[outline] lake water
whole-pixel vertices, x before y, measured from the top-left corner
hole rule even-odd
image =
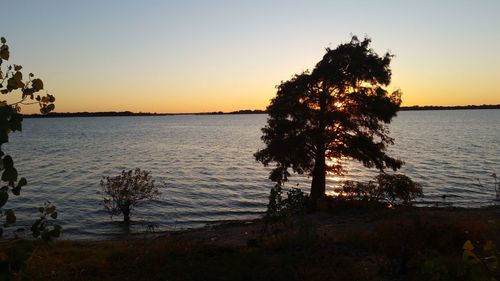
[[[145,231],[149,223],[157,224],[159,230],[178,229],[201,226],[207,223],[222,220],[255,218],[265,211],[269,190],[273,183],[268,180],[268,170],[254,160],[253,153],[262,146],[260,128],[265,125],[267,115],[219,115],[213,116],[106,117],[33,119],[24,119],[23,132],[11,134],[10,143],[4,145],[3,150],[14,158],[19,174],[27,178],[29,183],[18,197],[12,196],[6,208],[15,208],[18,217],[17,227],[30,224],[36,217],[38,207],[48,200],[58,207],[60,222],[64,229],[64,238],[83,239],[107,238],[111,239],[124,232],[119,216],[112,220],[101,204],[102,199],[99,182],[102,176],[116,176],[124,169],[140,168],[150,170],[158,186],[162,187],[161,199],[143,204],[132,212],[133,232]],[[459,110],[455,111],[414,111],[400,112],[391,125],[391,134],[396,140],[396,145],[391,148],[391,153],[407,162],[401,171],[423,185],[425,196],[423,200],[428,203],[443,202],[442,195],[446,195],[446,201],[456,206],[474,207],[493,204],[495,195],[491,173],[500,171],[500,110]],[[330,177],[328,182],[331,187],[343,179],[366,180],[374,174],[357,163],[348,163],[349,174],[342,179]],[[303,177],[294,177],[292,183],[308,191],[310,179]]]

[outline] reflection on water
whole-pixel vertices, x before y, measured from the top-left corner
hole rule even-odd
[[[223,116],[181,116],[25,119],[23,133],[14,133],[4,150],[12,155],[21,176],[26,176],[29,182],[20,197],[11,196],[8,205],[17,209],[19,223],[28,225],[37,213],[36,208],[48,199],[57,206],[66,237],[79,238],[112,237],[123,232],[119,222],[112,222],[100,204],[101,198],[99,181],[102,176],[116,175],[123,169],[139,168],[150,170],[157,183],[164,186],[161,199],[141,205],[132,213],[133,231],[146,231],[148,223],[158,224],[160,229],[195,227],[216,220],[253,218],[264,212],[271,184],[268,178],[268,170],[253,159],[253,154],[262,145],[260,128],[265,125],[266,115],[227,115]],[[474,206],[490,204],[495,195],[491,174],[499,171],[500,110],[463,110],[459,111],[439,111],[401,112],[391,126],[391,134],[396,140],[396,145],[391,149],[391,153],[407,163],[401,171],[424,185],[425,201],[442,201],[442,195],[446,195],[446,200],[460,206]],[[328,176],[327,183],[331,188],[345,179],[364,180],[372,178],[376,171],[368,171],[358,163],[346,162],[346,177]],[[309,190],[310,178],[293,176],[288,186],[298,187]],[[482,186],[477,185],[477,178],[481,180]]]

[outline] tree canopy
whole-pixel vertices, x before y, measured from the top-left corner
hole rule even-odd
[[[389,135],[388,125],[399,109],[401,102],[401,93],[397,91],[390,93],[384,88],[390,84],[391,76],[390,63],[393,56],[388,53],[380,56],[370,48],[371,40],[367,38],[360,40],[354,35],[349,42],[340,45],[334,49],[327,48],[322,60],[317,63],[314,69],[294,76],[289,80],[281,83],[277,88],[277,93],[267,108],[269,116],[261,138],[267,146],[256,152],[254,157],[266,166],[272,163],[276,164],[269,177],[279,185],[288,180],[290,167],[295,173],[312,175],[311,196],[313,200],[325,196],[327,173],[342,174],[346,172],[341,161],[346,158],[359,160],[368,168],[374,167],[382,171],[386,168],[397,170],[404,162],[386,155],[386,148],[395,141]]]

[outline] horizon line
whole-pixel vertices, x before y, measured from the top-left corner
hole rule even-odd
[[[135,115],[207,115],[230,114],[261,114],[266,113],[266,110],[258,109],[241,109],[243,110],[229,111],[216,111],[194,112],[181,112],[175,113],[164,112],[160,113],[156,112],[142,112],[144,111],[135,112],[127,110],[115,111],[87,111],[65,112],[52,112],[47,115],[43,115],[39,113],[23,114],[26,117],[43,116],[68,115],[93,115],[91,114],[98,115]],[[408,110],[426,110],[439,109],[443,110],[462,109],[500,109],[500,104],[483,104],[481,105],[448,105],[444,106],[430,105],[423,105],[401,106],[399,109],[403,111]]]

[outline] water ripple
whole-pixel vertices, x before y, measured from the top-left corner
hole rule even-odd
[[[158,185],[162,187],[161,199],[140,205],[131,216],[134,220],[133,231],[144,231],[148,222],[159,224],[160,230],[194,227],[218,220],[255,218],[265,210],[269,189],[273,185],[268,179],[268,170],[254,160],[252,154],[264,145],[260,142],[261,130],[266,120],[266,115],[233,115],[229,116],[187,116],[25,119],[23,132],[12,134],[11,142],[3,147],[15,159],[20,175],[27,177],[29,182],[20,197],[11,197],[8,208],[16,208],[20,225],[28,225],[36,218],[38,206],[49,200],[58,206],[60,213],[59,218],[65,230],[65,237],[79,239],[112,238],[123,233],[123,227],[116,218],[112,221],[102,207],[99,182],[102,176],[115,176],[122,170],[138,167],[151,171]],[[500,110],[477,110],[473,111],[439,111],[401,112],[390,127],[397,144],[389,150],[407,163],[401,171],[423,185],[425,196],[421,204],[443,202],[466,207],[490,205],[495,195],[491,173],[499,171]],[[356,162],[345,162],[349,174],[343,179],[366,180],[376,174]],[[288,186],[297,186],[308,191],[310,178],[294,176]],[[339,183],[338,179],[328,179],[331,188]]]

